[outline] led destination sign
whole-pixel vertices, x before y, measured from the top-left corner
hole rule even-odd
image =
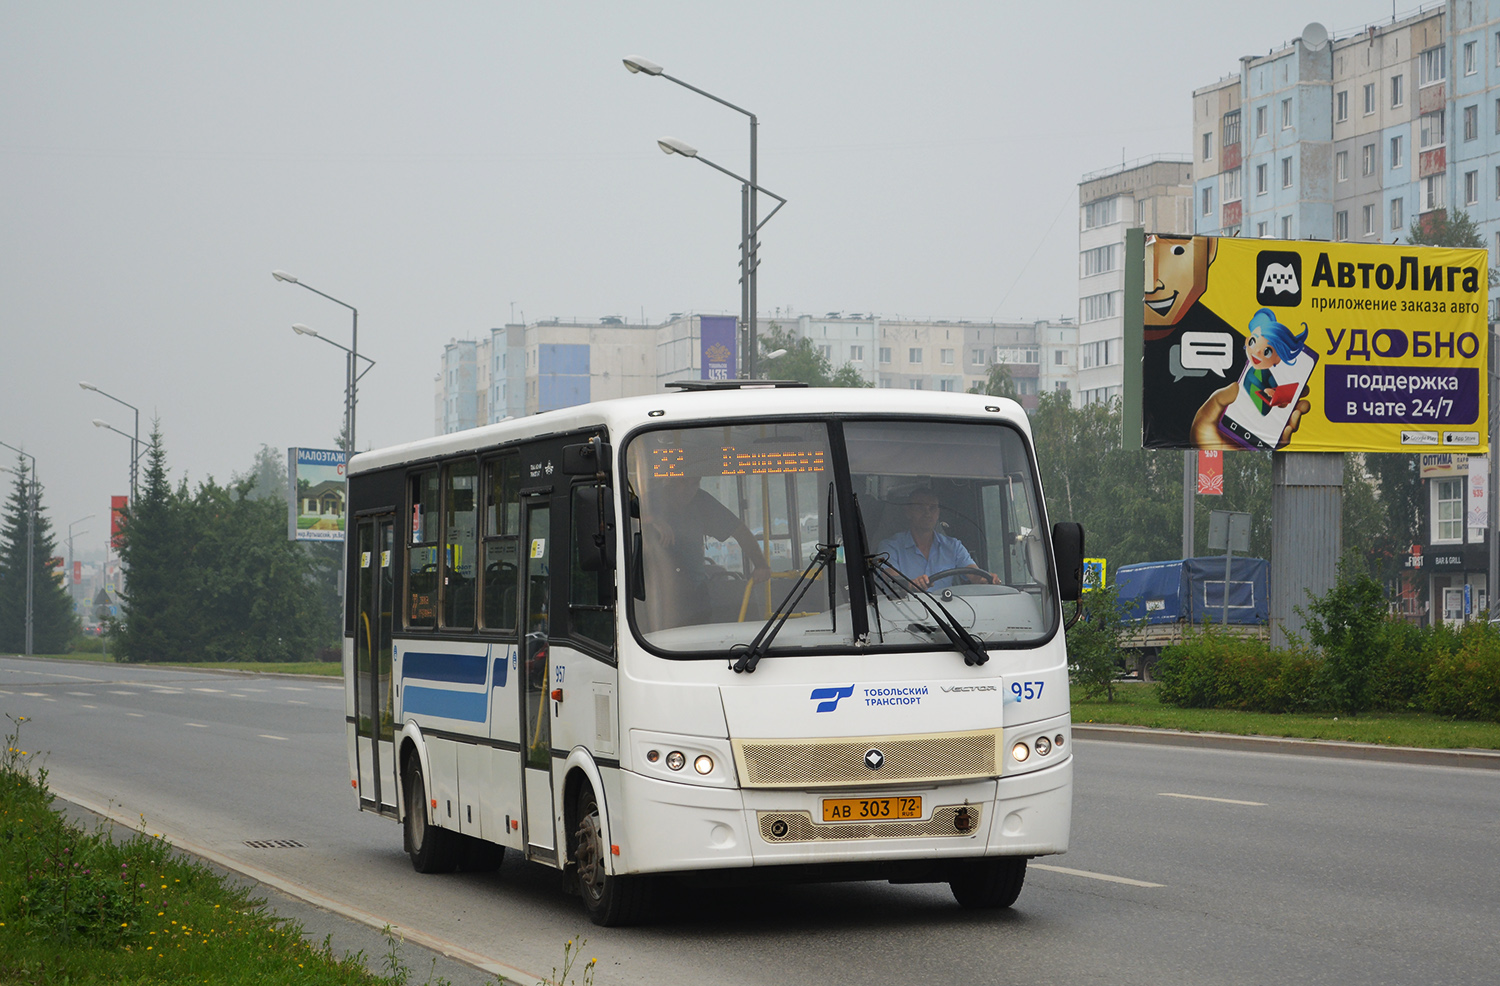
[[[720,448],[720,461],[717,475],[724,476],[753,475],[767,475],[823,472],[826,467],[826,450],[817,447],[741,450],[731,445]],[[680,448],[653,449],[653,478],[681,477],[689,475],[686,451]]]

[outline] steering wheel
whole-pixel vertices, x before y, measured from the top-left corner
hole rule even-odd
[[[970,567],[958,567],[942,570],[929,576],[929,588],[940,579],[952,576],[969,576],[982,575],[986,577],[989,584],[997,584],[997,577],[992,573],[981,569]]]

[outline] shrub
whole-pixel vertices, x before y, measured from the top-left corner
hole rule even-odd
[[[1382,645],[1388,623],[1386,600],[1381,585],[1366,573],[1341,565],[1338,582],[1325,596],[1311,600],[1307,611],[1301,610],[1311,642],[1324,653],[1321,669],[1322,686],[1338,711],[1354,713],[1371,709],[1375,687],[1375,670],[1381,662]]]
[[[1471,624],[1457,635],[1458,645],[1453,651],[1439,654],[1432,663],[1423,703],[1428,712],[1460,718],[1500,721],[1500,635],[1489,624]]]
[[[1166,648],[1153,673],[1161,683],[1159,695],[1162,702],[1193,708],[1219,708],[1268,712],[1310,711],[1328,706],[1327,696],[1319,687],[1319,661],[1302,652],[1274,649],[1262,641],[1246,639],[1208,628],[1181,644]]]
[[[1084,694],[1090,698],[1103,694],[1112,702],[1114,697],[1114,682],[1124,662],[1124,652],[1120,645],[1121,631],[1127,622],[1123,616],[1129,605],[1120,602],[1116,585],[1106,585],[1087,592],[1079,604],[1084,609],[1079,619],[1068,629],[1066,637],[1070,679],[1084,689]]]

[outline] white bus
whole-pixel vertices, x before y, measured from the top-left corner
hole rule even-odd
[[[661,878],[723,884],[749,880],[947,882],[963,907],[1009,907],[1020,893],[1028,858],[1067,850],[1071,825],[1072,745],[1062,601],[1079,598],[1083,545],[1077,524],[1047,525],[1026,416],[1015,402],[974,395],[755,386],[732,381],[687,385],[679,392],[572,407],[356,456],[348,468],[351,526],[344,659],[349,764],[360,807],[400,821],[413,866],[422,873],[497,867],[506,848],[565,873],[597,924],[641,921]]]

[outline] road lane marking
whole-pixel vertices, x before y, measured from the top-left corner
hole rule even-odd
[[[83,697],[94,697],[94,693],[75,691],[66,692],[69,695]]]
[[[205,724],[193,723],[194,722],[185,723],[186,726],[198,728],[209,728],[209,726]]]
[[[268,734],[259,734],[260,738],[278,741],[288,741],[286,737],[284,737]]]
[[[1160,888],[1166,885],[1094,872],[1032,862],[1029,868],[1042,870],[1080,877],[1144,888]]]
[[[1178,798],[1247,806],[1267,806],[1266,803],[1249,801],[1175,793],[1160,792],[1158,796]]]
[[[92,710],[97,708],[96,706],[89,704],[81,704],[80,707],[86,709]]]
[[[21,694],[25,697],[45,697],[47,693],[33,692],[29,692]]]
[[[221,693],[225,690],[205,687],[196,687],[191,690],[198,692],[205,693]]]
[[[133,717],[137,717],[142,718],[147,717],[143,714],[134,712],[127,712],[126,715]]]
[[[307,691],[311,689],[302,687],[292,686],[277,686],[279,690],[300,691]]]
[[[183,694],[183,691],[179,689],[153,689],[153,693],[157,694],[178,695]]]
[[[0,694],[7,695],[14,695],[14,693],[8,690],[0,690]]]
[[[302,705],[305,706],[309,703],[297,700],[288,700],[288,704]]]
[[[110,690],[110,694],[130,696],[136,696],[140,694],[138,691],[116,690]]]

